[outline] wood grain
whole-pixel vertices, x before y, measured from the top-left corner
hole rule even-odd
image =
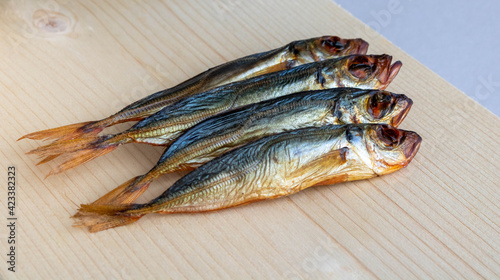
[[[0,213],[7,224],[7,166],[14,165],[17,170],[17,264],[15,273],[8,271],[5,261],[0,267],[0,276],[7,279],[198,279],[374,279],[498,279],[500,275],[500,149],[500,119],[328,0],[268,1],[11,1],[0,1],[0,56],[0,106],[2,123],[0,133],[2,187],[0,203]],[[415,103],[402,128],[418,131],[424,140],[419,153],[409,167],[394,174],[370,180],[309,189],[289,197],[206,214],[151,215],[129,226],[92,234],[81,228],[72,228],[70,218],[79,204],[93,201],[125,180],[145,172],[158,160],[162,148],[143,145],[127,145],[110,154],[63,174],[43,179],[54,164],[35,166],[36,158],[23,154],[41,144],[31,140],[15,141],[26,133],[73,123],[103,118],[131,102],[158,90],[172,86],[208,68],[232,59],[283,45],[293,40],[328,34],[349,38],[360,37],[370,41],[370,53],[389,53],[405,65],[389,90],[407,94]],[[157,181],[145,198],[151,198],[183,174],[174,174]],[[7,226],[0,226],[0,254],[7,259]]]

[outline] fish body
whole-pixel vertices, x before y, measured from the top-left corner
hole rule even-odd
[[[397,127],[407,114],[413,101],[404,95],[392,93],[380,90],[365,90],[354,88],[334,88],[336,89],[301,92],[245,106],[239,109],[214,116],[196,125],[188,130],[172,143],[163,154],[156,165],[147,173],[123,184],[101,198],[94,203],[131,203],[144,192],[152,181],[164,174],[197,167],[228,151],[251,141],[270,135],[307,127],[318,127],[330,124],[369,123],[385,123]]]
[[[174,103],[183,98],[195,94],[226,84],[247,79],[260,75],[288,69],[301,65],[318,61],[340,57],[353,54],[365,54],[369,44],[360,39],[344,39],[334,36],[324,36],[317,38],[313,38],[306,40],[301,40],[292,42],[282,47],[269,51],[251,55],[217,66],[206,71],[173,88],[157,92],[130,105],[121,110],[114,118],[117,120],[127,119],[131,114],[135,116],[144,117],[150,116],[164,107]]]
[[[235,149],[201,166],[180,179],[158,197],[145,204],[129,204],[123,205],[101,204],[82,205],[79,211],[74,217],[79,220],[75,226],[86,226],[93,232],[127,224],[135,221],[149,213],[202,212],[223,209],[266,199],[271,199],[293,194],[311,186],[365,179],[393,172],[407,166],[418,151],[421,139],[415,132],[400,130],[387,125],[360,124],[339,126],[333,125],[300,129],[269,136]]]
[[[341,87],[353,87],[365,89],[385,89],[397,74],[401,66],[399,61],[391,66],[392,57],[387,55],[369,56],[352,55],[346,57],[311,63],[291,69],[264,75],[242,81],[229,84],[207,91],[195,96],[186,98],[170,106],[164,108],[154,115],[140,122],[124,133],[117,135],[118,141],[147,143],[157,145],[168,145],[186,129],[213,115],[250,104],[279,97],[301,91],[327,89]]]
[[[60,142],[41,147],[30,152],[44,156],[79,151],[63,164],[51,171],[49,175],[62,172],[113,150],[120,145],[133,142],[146,143],[156,145],[168,145],[178,137],[185,130],[214,115],[250,104],[302,91],[324,89],[340,87],[354,87],[370,89],[385,88],[397,74],[401,66],[399,61],[391,65],[392,57],[387,55],[354,55],[345,57],[306,64],[292,69],[263,75],[242,81],[229,84],[204,92],[194,96],[187,97],[167,107],[138,123],[126,131],[115,135],[103,136],[92,142],[86,141],[82,144],[75,140]]]
[[[141,120],[159,111],[164,107],[172,104],[186,97],[191,96],[221,85],[277,71],[288,69],[311,62],[334,58],[352,54],[365,54],[369,44],[361,39],[344,39],[334,36],[324,36],[304,40],[294,41],[282,47],[269,51],[255,54],[234,60],[212,68],[174,87],[157,92],[135,102],[127,106],[118,112],[102,120],[80,123],[41,131],[28,134],[19,139],[27,138],[36,140],[49,139],[58,139],[65,140],[96,135],[106,127],[111,126],[118,123]]]

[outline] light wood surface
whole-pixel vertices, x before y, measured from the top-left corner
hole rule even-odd
[[[482,107],[329,0],[270,1],[66,1],[0,1],[0,101],[1,119],[0,134],[2,187],[0,199],[0,216],[7,225],[7,166],[14,165],[17,171],[16,273],[8,272],[6,261],[8,228],[0,225],[1,277],[8,279],[198,279],[375,279],[475,279],[500,277],[500,119]],[[408,167],[396,173],[370,180],[309,189],[289,197],[206,214],[150,215],[131,225],[93,234],[82,228],[72,228],[71,216],[79,204],[93,201],[127,179],[145,172],[158,160],[162,149],[145,145],[127,145],[110,154],[63,174],[43,179],[54,164],[35,166],[37,159],[24,153],[39,146],[40,142],[16,139],[29,132],[106,117],[131,102],[156,91],[176,84],[215,65],[246,55],[278,47],[293,40],[329,34],[350,38],[361,37],[370,42],[370,53],[388,53],[404,63],[403,69],[388,90],[406,94],[414,100],[414,106],[401,128],[417,131],[424,139],[419,153]],[[161,178],[144,197],[151,199],[183,174],[174,174]],[[475,55],[469,41],[463,55]]]

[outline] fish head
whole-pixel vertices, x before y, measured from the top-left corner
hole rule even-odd
[[[324,36],[322,37],[316,38],[310,43],[312,44],[310,48],[312,53],[317,57],[316,61],[328,59],[336,57],[341,57],[354,54],[366,54],[369,44],[365,41],[359,38],[355,39],[343,39],[336,36]]]
[[[324,36],[320,37],[304,40],[294,41],[289,46],[289,52],[293,54],[295,58],[303,64],[309,63],[342,57],[355,54],[366,54],[369,46],[367,42],[361,39],[345,39],[335,36]]]
[[[407,166],[418,152],[422,139],[417,133],[411,131],[401,130],[385,124],[375,125],[352,126],[347,129],[346,135],[348,140],[352,145],[353,149],[364,164],[370,168],[376,175],[384,175],[398,170]]]
[[[391,65],[392,57],[385,54],[383,55],[354,55],[346,57],[340,59],[342,64],[343,64],[338,74],[338,78],[342,86],[349,87],[355,87],[369,89],[369,88],[378,89],[385,89],[397,75],[402,65],[400,60]]]
[[[361,90],[354,93],[347,93],[339,99],[338,106],[335,108],[337,116],[342,123],[371,123],[388,124],[397,127],[403,121],[410,109],[413,103],[412,100],[403,94],[397,94],[382,90]]]

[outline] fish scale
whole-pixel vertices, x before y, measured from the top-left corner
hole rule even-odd
[[[201,212],[228,208],[264,199],[270,199],[292,194],[314,185],[364,179],[391,173],[408,165],[419,149],[421,138],[415,132],[400,130],[387,125],[373,124],[350,124],[305,128],[269,136],[235,149],[208,162],[180,179],[158,197],[145,204],[100,204],[82,205],[79,211],[74,217],[78,220],[75,226],[87,226],[92,231],[102,230],[134,222],[145,215],[152,213]]]
[[[303,65],[287,70],[272,73],[225,85],[202,93],[195,96],[187,97],[167,107],[138,123],[126,131],[113,135],[107,135],[78,144],[70,143],[64,141],[38,148],[30,152],[44,156],[52,156],[56,154],[68,154],[66,161],[52,170],[49,175],[59,173],[89,161],[112,151],[121,145],[134,142],[158,145],[169,145],[187,129],[209,117],[216,114],[250,104],[294,93],[300,91],[338,87],[340,82],[345,85],[355,84],[362,88],[370,89],[385,88],[397,74],[401,66],[400,61],[391,65],[392,56],[387,55],[353,55],[335,59],[330,59]],[[316,76],[319,71],[327,78],[319,83]],[[90,151],[95,149],[96,153]]]
[[[318,127],[329,124],[336,124],[351,123],[353,119],[350,115],[357,115],[360,123],[385,123],[397,126],[404,118],[412,104],[412,100],[405,96],[377,90],[364,90],[352,88],[338,88],[327,90],[302,92],[246,106],[237,110],[217,115],[202,122],[187,131],[179,138],[165,151],[156,165],[146,174],[126,186],[127,182],[119,186],[98,200],[98,202],[107,201],[115,203],[131,202],[147,189],[148,185],[154,180],[164,174],[193,168],[210,160],[228,151],[251,141],[273,134],[300,128],[312,126]],[[375,117],[370,114],[372,106],[382,109],[383,113],[377,113]],[[399,122],[393,123],[396,118]]]
[[[47,155],[38,164],[50,161],[61,155],[75,151],[70,149],[71,145],[65,146],[66,140],[77,140],[81,142],[91,142],[98,138],[97,136],[104,128],[124,122],[141,120],[159,111],[164,107],[172,104],[188,96],[192,96],[221,85],[265,74],[288,69],[292,67],[320,60],[328,59],[353,54],[365,54],[369,44],[360,39],[344,39],[334,36],[324,36],[304,40],[294,41],[284,46],[270,51],[254,54],[219,65],[208,70],[171,88],[154,93],[125,107],[116,113],[101,120],[73,124],[51,129],[44,130],[28,134],[18,140],[25,138],[37,140],[55,139],[51,146],[67,147],[67,149],[60,148],[58,153]],[[36,149],[31,152],[45,156],[48,144],[41,150]]]

